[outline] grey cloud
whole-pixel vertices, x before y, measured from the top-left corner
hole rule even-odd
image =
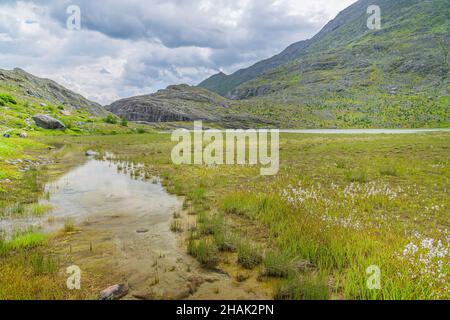
[[[195,84],[219,70],[231,72],[278,53],[291,43],[310,37],[324,25],[329,17],[315,9],[307,9],[304,14],[293,13],[288,2],[300,8],[302,1],[286,0],[213,0],[105,0],[101,1],[85,0],[36,0],[24,1],[2,0],[0,4],[0,67],[21,67],[72,86],[80,92],[103,103],[108,103],[113,99],[157,90],[170,84],[183,82]],[[66,29],[67,9],[68,5],[77,5],[81,7],[82,30],[70,32]],[[353,0],[303,0],[309,3],[335,4],[329,13],[335,14]],[[311,20],[310,12],[321,18]],[[25,23],[28,28],[21,28]]]

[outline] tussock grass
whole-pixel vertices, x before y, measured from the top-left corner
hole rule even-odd
[[[24,233],[26,234],[21,234],[13,237],[11,241],[0,240],[0,255],[6,254],[12,251],[21,251],[35,248],[41,246],[45,245],[47,242],[47,238],[45,235],[37,233]]]
[[[369,181],[368,175],[366,171],[362,170],[353,170],[346,173],[346,178],[348,182],[354,182],[365,183]]]
[[[43,255],[42,253],[33,253],[30,258],[31,265],[33,270],[34,274],[38,275],[53,274],[57,272],[58,270],[58,263],[54,257],[50,256]]]
[[[208,268],[214,268],[218,263],[218,250],[214,242],[209,239],[204,239],[196,240],[190,239],[188,242],[188,254],[195,258],[201,263],[203,267]]]
[[[68,233],[75,232],[76,230],[75,223],[73,219],[66,219],[64,222],[63,232]]]
[[[275,288],[274,299],[277,300],[328,300],[330,296],[329,291],[325,277],[316,275],[312,275],[308,276],[293,276],[288,279],[283,281]]]
[[[181,220],[177,219],[171,222],[170,229],[172,232],[179,233],[183,232],[183,228]]]
[[[261,248],[256,245],[242,239],[237,248],[237,261],[239,265],[246,269],[252,269],[261,264],[263,260],[263,256],[261,252]]]
[[[395,177],[399,176],[399,174],[398,170],[394,167],[384,167],[380,169],[380,174],[384,176],[391,176]]]
[[[295,269],[294,262],[292,258],[282,253],[278,252],[270,251],[265,255],[263,263],[264,268],[262,274],[263,276],[279,278],[287,278],[291,274],[295,273]]]

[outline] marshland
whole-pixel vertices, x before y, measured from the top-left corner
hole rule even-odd
[[[154,269],[140,279],[131,279],[135,287],[129,298],[146,292],[147,298],[158,299],[183,294],[182,298],[209,297],[224,298],[238,291],[241,298],[312,299],[449,299],[449,219],[448,180],[449,132],[402,134],[329,135],[284,133],[280,136],[280,170],[277,176],[260,176],[258,166],[232,165],[216,166],[174,165],[169,157],[175,144],[168,135],[156,133],[138,135],[39,137],[32,146],[24,146],[20,154],[3,154],[9,159],[25,157],[42,160],[43,164],[23,174],[23,178],[10,181],[2,193],[2,208],[10,208],[9,215],[39,216],[40,221],[59,226],[47,234],[39,227],[18,231],[1,242],[1,298],[95,298],[101,290],[110,285],[129,282],[134,269],[129,269],[134,258],[136,268]],[[80,201],[52,202],[56,194],[47,187],[59,179],[88,188],[93,180],[104,181],[109,198],[103,195],[95,201],[100,208],[83,219],[60,219],[58,212],[80,211]],[[131,223],[128,232],[134,236],[139,229],[171,239],[160,243],[149,238],[120,245],[113,241],[126,229],[124,223]],[[86,270],[81,291],[71,291],[66,288],[65,267],[74,263]],[[173,207],[166,208],[158,228],[151,220],[121,217],[135,212],[151,212],[166,199],[174,199]],[[120,179],[128,179],[158,190],[157,200],[121,188]],[[82,181],[69,181],[80,177],[74,172],[93,161],[110,172],[109,180],[87,173]],[[367,268],[377,265],[381,272],[381,289],[369,289]],[[209,279],[198,291],[181,291],[194,277]],[[116,196],[128,197],[129,203],[123,207],[111,196],[118,185]],[[96,159],[85,159],[85,150],[96,150]],[[5,172],[13,172],[20,164],[5,165]],[[132,253],[137,251],[145,258],[135,259]],[[161,289],[162,280],[170,290]],[[114,218],[122,228],[115,229]],[[113,268],[121,263],[128,268]]]

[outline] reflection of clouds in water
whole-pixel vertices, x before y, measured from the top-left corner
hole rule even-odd
[[[59,193],[57,191],[52,197],[52,202],[60,202],[60,207],[73,208],[69,211],[82,210],[86,210],[91,212],[97,210],[107,212],[114,210],[131,210],[142,211],[146,209],[166,208],[166,211],[170,209],[171,204],[160,203],[155,200],[165,193],[160,186],[151,184],[140,180],[131,179],[129,175],[117,171],[117,167],[106,162],[91,160],[83,166],[76,169],[72,172],[65,176],[62,180],[65,185]]]
[[[180,203],[176,197],[168,194],[161,185],[132,178],[128,174],[117,171],[117,166],[105,161],[91,160],[81,166],[76,168],[55,182],[46,186],[46,191],[50,191],[50,201],[42,200],[41,203],[51,204],[54,209],[49,215],[56,218],[57,222],[52,225],[48,223],[48,216],[23,220],[19,223],[17,219],[13,221],[0,221],[0,227],[5,227],[5,223],[11,226],[43,225],[44,230],[55,230],[61,227],[65,220],[69,218],[81,221],[92,215],[133,214],[149,219],[171,215],[175,209],[180,207]]]

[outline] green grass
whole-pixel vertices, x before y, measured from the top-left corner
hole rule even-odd
[[[284,255],[281,253],[272,251],[267,253],[263,260],[263,264],[264,268],[262,274],[264,276],[268,277],[283,278],[287,278],[290,274],[295,273],[294,264],[292,258]]]
[[[172,232],[179,233],[183,232],[183,228],[182,223],[180,220],[176,219],[171,222],[170,229]]]
[[[349,136],[301,135],[285,134],[281,136],[281,166],[279,175],[271,177],[260,176],[258,167],[234,166],[212,167],[171,165],[170,154],[173,144],[168,136],[152,134],[135,136],[127,135],[65,138],[67,142],[87,148],[114,152],[122,160],[146,164],[145,175],[162,177],[164,186],[171,192],[188,197],[185,209],[192,207],[197,215],[197,224],[188,240],[188,252],[206,267],[231,264],[254,268],[254,272],[274,281],[274,297],[281,299],[323,299],[328,298],[361,299],[444,299],[449,297],[447,284],[431,273],[420,273],[424,267],[419,256],[438,250],[438,240],[445,246],[449,235],[446,229],[450,217],[447,209],[450,205],[447,192],[450,175],[448,158],[450,147],[448,133],[410,135],[361,135]],[[368,277],[366,270],[371,265],[380,266],[382,290],[369,290],[366,285]],[[449,255],[433,258],[428,267],[430,271],[449,277]],[[409,243],[420,247],[419,252],[403,254]],[[432,249],[421,248],[422,242],[429,238],[434,240]],[[45,143],[58,142],[58,137],[45,138]]]
[[[328,287],[326,282],[326,278],[316,275],[312,275],[308,277],[293,277],[280,283],[275,289],[274,298],[276,300],[327,300],[330,296]]]
[[[246,269],[253,269],[262,263],[263,259],[263,256],[259,247],[246,241],[241,241],[237,248],[237,263]]]
[[[267,277],[282,278],[282,282],[295,288],[298,276],[302,276],[309,270],[296,267],[298,261],[313,265],[325,280],[331,295],[349,299],[430,299],[438,297],[448,297],[443,284],[426,275],[420,275],[421,280],[411,278],[418,272],[416,256],[407,261],[401,257],[408,243],[420,244],[420,240],[414,238],[415,233],[446,242],[445,226],[449,218],[448,212],[449,202],[445,191],[449,178],[448,155],[449,145],[448,132],[436,134],[355,136],[281,135],[281,168],[278,177],[259,177],[259,168],[238,166],[210,167],[189,166],[175,167],[170,163],[170,152],[173,145],[168,137],[152,135],[137,137],[124,136],[91,138],[80,140],[74,137],[71,142],[95,146],[123,155],[135,162],[153,164],[149,174],[161,176],[167,189],[177,194],[188,196],[197,213],[197,227],[188,246],[189,253],[207,265],[227,258],[219,253],[240,255],[242,264],[251,267],[262,263],[261,274]],[[366,270],[371,264],[381,267],[383,278],[381,291],[366,289],[367,275]],[[240,245],[240,239],[257,244],[263,251],[266,246],[271,248],[262,260],[256,251]],[[296,292],[293,298],[324,297],[327,295]],[[324,292],[316,280],[312,280],[311,291]],[[314,277],[307,272],[304,281]],[[448,275],[448,267],[441,272]],[[446,267],[449,258],[443,260]],[[224,214],[218,219],[217,212]]]
[[[38,275],[55,274],[58,270],[58,264],[56,260],[52,256],[48,256],[44,255],[41,253],[33,253],[31,256],[30,260],[34,275]]]
[[[71,233],[76,231],[75,222],[71,219],[67,219],[64,221],[64,225],[63,230],[65,233]]]
[[[2,93],[0,93],[0,106],[6,106],[8,104],[16,105],[17,103],[16,99],[12,96],[8,94]]]
[[[217,266],[218,262],[218,257],[217,255],[218,251],[216,246],[214,242],[208,239],[194,240],[196,239],[189,239],[188,246],[187,250],[189,254],[195,258],[206,268],[213,268]]]
[[[0,255],[6,254],[12,251],[21,251],[38,247],[46,244],[48,239],[45,235],[37,233],[26,233],[17,236],[12,239],[8,241],[0,240]]]

